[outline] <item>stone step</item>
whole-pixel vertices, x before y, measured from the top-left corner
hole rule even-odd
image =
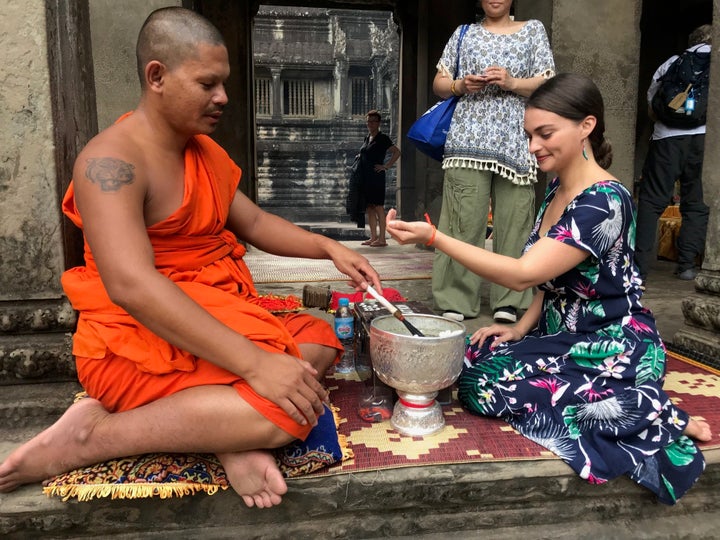
[[[443,530],[443,538],[574,538],[591,535],[595,538],[711,538],[720,528],[720,450],[705,451],[707,469],[699,481],[676,506],[669,507],[656,503],[651,493],[624,477],[596,487],[581,480],[560,460],[547,460],[422,466],[288,480],[289,491],[281,505],[270,510],[248,509],[231,489],[211,496],[203,494],[170,499],[67,501],[45,496],[39,484],[23,487],[9,494],[0,494],[0,539],[70,538],[199,538],[214,539],[237,538],[324,538],[435,537]],[[0,462],[20,444],[54,421],[68,406],[79,387],[76,382],[2,387],[0,402],[4,420],[0,436]]]
[[[67,408],[72,402],[74,395],[82,389],[77,382],[59,382],[57,383],[23,384],[4,386],[0,386],[0,434],[4,436],[7,430],[14,430],[22,428],[40,428],[45,427],[55,421]]]
[[[289,480],[289,492],[280,506],[268,510],[248,509],[231,489],[211,496],[202,494],[171,499],[63,501],[42,495],[40,485],[26,486],[10,494],[0,495],[0,537],[8,540],[24,538],[244,538],[282,539],[291,538],[374,538],[395,536],[420,537],[443,531],[444,538],[577,538],[591,535],[595,538],[712,538],[720,526],[720,495],[717,489],[720,473],[717,462],[710,464],[698,484],[675,506],[669,507],[655,503],[650,493],[624,477],[597,487],[580,480],[559,460],[412,467],[354,474]]]
[[[320,223],[315,224],[300,224],[300,226],[312,232],[320,234],[339,241],[348,241],[365,240],[368,234],[365,228],[357,228],[354,223],[343,226],[331,223],[324,224]]]

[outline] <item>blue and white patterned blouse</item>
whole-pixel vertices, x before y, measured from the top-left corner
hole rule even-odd
[[[466,95],[460,98],[455,111],[445,146],[443,168],[458,167],[493,171],[506,177],[514,183],[524,185],[536,182],[536,162],[528,148],[528,144],[523,128],[524,98],[518,94],[500,89],[497,85],[491,85],[481,92]],[[526,22],[518,32],[511,34],[497,34],[489,32],[480,24],[470,24],[461,44],[459,71],[454,78],[458,79],[468,74],[479,74],[492,65],[503,67],[515,78],[550,77],[554,75],[555,65],[547,36],[543,25],[540,21],[531,19]],[[460,32],[459,26],[449,40],[437,65],[437,70],[446,71],[452,76],[455,68],[457,45]]]

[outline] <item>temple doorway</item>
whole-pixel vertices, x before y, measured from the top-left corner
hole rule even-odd
[[[381,130],[396,142],[398,137],[399,55],[400,42],[398,28],[390,11],[333,9],[312,7],[261,5],[254,19],[253,42],[253,60],[257,178],[257,203],[264,209],[296,223],[325,222],[350,222],[345,210],[349,168],[367,133],[365,115],[370,109],[378,110],[383,117]],[[395,168],[387,174],[387,205],[394,205],[397,180]]]

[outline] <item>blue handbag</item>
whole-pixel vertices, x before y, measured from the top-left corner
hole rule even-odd
[[[414,122],[408,132],[407,137],[421,152],[438,161],[442,161],[445,143],[455,109],[459,98],[455,95],[438,102],[429,109],[418,119]],[[458,39],[455,72],[456,77],[459,69],[460,47],[465,33],[469,25],[463,25]]]

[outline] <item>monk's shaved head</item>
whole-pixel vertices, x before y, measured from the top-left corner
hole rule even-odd
[[[226,46],[222,36],[215,26],[202,16],[191,10],[179,7],[168,7],[153,11],[144,22],[139,34],[136,49],[137,64],[141,87],[145,88],[145,67],[149,62],[156,60],[173,69],[188,59],[194,57],[197,53],[197,46],[201,43]]]

